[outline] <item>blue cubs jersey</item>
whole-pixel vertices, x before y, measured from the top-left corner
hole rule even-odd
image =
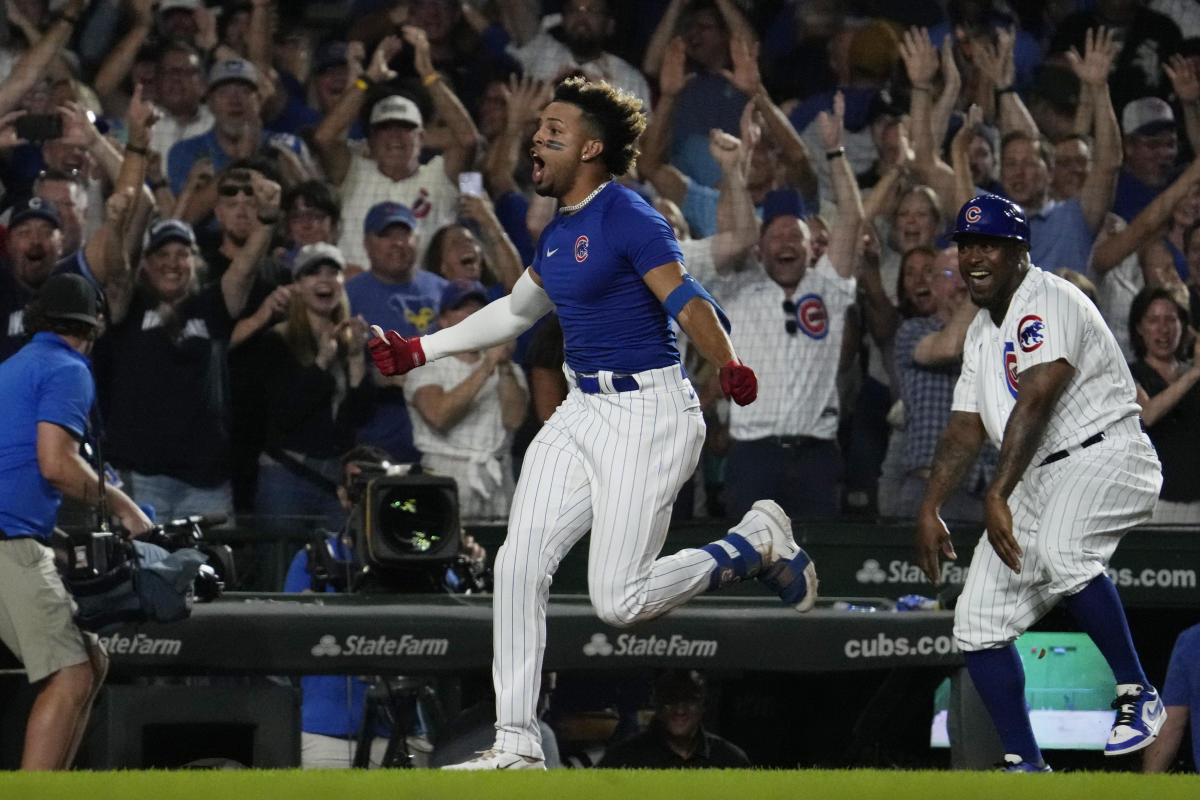
[[[679,363],[679,355],[667,312],[642,279],[648,271],[673,261],[684,262],[672,229],[665,219],[636,193],[617,184],[609,184],[581,210],[571,215],[558,215],[542,232],[532,266],[557,310],[563,328],[566,364],[578,373],[605,370],[621,373],[633,373]]]

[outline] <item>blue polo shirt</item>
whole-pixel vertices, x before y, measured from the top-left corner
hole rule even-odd
[[[85,436],[89,412],[96,395],[88,359],[69,346],[64,339],[56,334],[40,332],[16,354],[0,365],[0,397],[5,398],[4,422],[0,426],[0,529],[8,536],[33,536],[46,541],[53,532],[62,495],[45,480],[40,471],[37,459],[37,423],[44,422],[58,424],[80,440]]]
[[[1172,651],[1161,695],[1163,703],[1168,706],[1188,706],[1189,716],[1194,764],[1200,770],[1200,625],[1194,625],[1180,634]]]
[[[167,177],[172,191],[176,196],[181,193],[191,168],[198,158],[208,157],[211,161],[215,172],[219,172],[230,163],[230,159],[220,146],[214,130],[210,129],[203,134],[182,140],[173,145],[168,152],[167,161]],[[263,130],[257,154],[264,154],[271,145],[285,147],[299,156],[304,156],[304,147],[299,137],[286,133],[273,133]]]
[[[1049,202],[1038,212],[1028,215],[1030,231],[1030,257],[1033,264],[1050,271],[1065,267],[1086,274],[1091,251],[1096,234],[1088,228],[1078,196],[1061,202]]]

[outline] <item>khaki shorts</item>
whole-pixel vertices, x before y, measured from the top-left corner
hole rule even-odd
[[[25,667],[30,683],[35,683],[64,668],[89,661],[88,646],[96,646],[96,636],[80,630],[74,623],[75,604],[64,586],[55,566],[52,550],[34,538],[0,539],[0,639],[17,657]]]

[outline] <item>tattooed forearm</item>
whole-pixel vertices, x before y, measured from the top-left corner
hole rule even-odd
[[[978,415],[962,412],[952,412],[950,420],[940,438],[935,453],[925,497],[925,504],[937,508],[954,492],[979,454],[984,438],[982,423]]]

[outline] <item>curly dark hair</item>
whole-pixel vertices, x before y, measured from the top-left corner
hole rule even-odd
[[[604,145],[601,157],[610,174],[620,177],[632,169],[640,152],[636,141],[647,126],[640,99],[603,81],[589,81],[582,77],[570,77],[559,83],[554,92],[554,101],[573,104],[580,109],[584,119]]]

